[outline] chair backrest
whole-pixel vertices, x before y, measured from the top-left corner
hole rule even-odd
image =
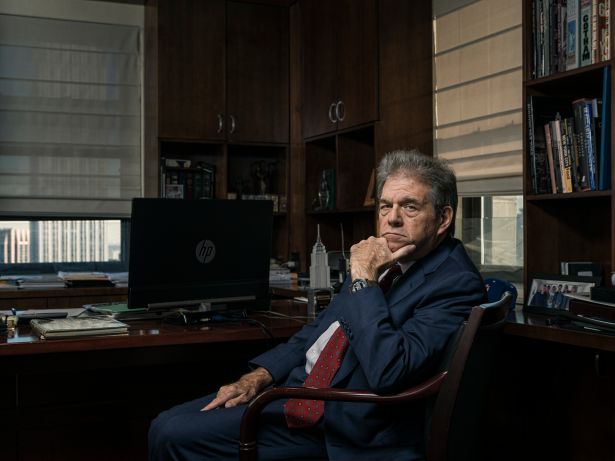
[[[484,281],[487,293],[488,302],[495,302],[501,299],[501,298],[505,292],[510,292],[513,296],[511,309],[515,306],[518,294],[517,289],[514,284],[509,281],[503,279],[493,278],[485,278]]]
[[[434,402],[430,415],[427,445],[428,461],[461,460],[476,460],[481,418],[491,374],[498,350],[498,340],[513,299],[513,293],[506,291],[497,301],[474,307],[468,319],[454,340],[452,347],[453,352],[445,366],[448,371],[446,378]]]

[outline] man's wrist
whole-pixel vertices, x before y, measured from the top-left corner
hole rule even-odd
[[[273,377],[265,367],[260,367],[245,375],[246,378],[253,379],[258,385],[263,387],[267,386],[273,382]]]
[[[368,287],[377,286],[378,286],[378,283],[374,280],[370,280],[363,278],[355,278],[357,279],[353,279],[349,287],[350,293],[355,293],[359,291]]]

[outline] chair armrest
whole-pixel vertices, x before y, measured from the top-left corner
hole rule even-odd
[[[426,380],[398,394],[386,395],[380,395],[369,391],[359,390],[328,388],[296,387],[273,387],[265,390],[252,400],[247,407],[242,418],[240,432],[240,460],[253,459],[248,454],[256,451],[257,418],[263,408],[273,401],[281,399],[298,398],[304,399],[345,401],[356,402],[367,402],[385,404],[394,404],[405,403],[418,400],[438,393],[447,374],[447,371],[443,371]]]

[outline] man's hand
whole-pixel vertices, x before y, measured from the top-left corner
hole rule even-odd
[[[406,245],[393,252],[389,248],[387,241],[383,236],[378,238],[372,236],[355,244],[351,248],[350,267],[352,280],[359,278],[375,281],[382,270],[391,266],[415,250],[416,245]]]
[[[221,387],[213,400],[201,410],[206,411],[223,406],[226,408],[233,407],[240,404],[247,403],[261,390],[273,382],[273,378],[265,368],[261,367],[241,377],[238,381]]]

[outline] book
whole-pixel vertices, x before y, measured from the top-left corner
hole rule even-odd
[[[610,7],[610,0],[592,0],[592,27],[591,31],[592,35],[592,63],[602,62],[600,61],[608,60],[610,55],[608,42],[609,38],[609,34],[608,30],[609,24],[609,20],[608,16]]]
[[[592,9],[592,0],[580,0],[579,9],[579,27],[580,49],[580,66],[588,65],[592,63],[592,39],[591,35]]]
[[[558,192],[556,170],[555,158],[552,147],[553,145],[552,141],[552,137],[549,122],[544,127],[546,146],[547,157],[549,168],[549,174],[551,186],[551,191],[554,195]]]
[[[553,154],[553,146],[548,144],[553,142],[553,133],[548,125],[557,118],[564,119],[572,115],[571,99],[563,97],[556,97],[537,95],[528,95],[527,105],[529,161],[533,192],[537,194],[550,193],[556,193],[556,164],[551,162],[557,159],[552,158]],[[551,159],[547,156],[551,153]]]
[[[610,190],[611,180],[611,118],[610,114],[611,108],[611,85],[610,66],[605,66],[603,72],[603,79],[601,117],[600,143],[599,154],[599,171],[598,190]]]
[[[579,39],[578,12],[579,0],[569,0],[567,4],[566,33],[566,70],[571,70],[579,67]]]
[[[129,308],[127,302],[105,302],[101,303],[85,304],[83,307],[89,312],[96,315],[104,315],[117,320],[134,320],[157,319],[164,318],[165,314],[163,311],[150,311],[146,308]]]
[[[104,318],[84,317],[82,318],[72,317],[60,319],[33,319],[30,323],[33,331],[42,339],[64,338],[90,336],[124,334],[128,332],[128,325],[112,318]]]

